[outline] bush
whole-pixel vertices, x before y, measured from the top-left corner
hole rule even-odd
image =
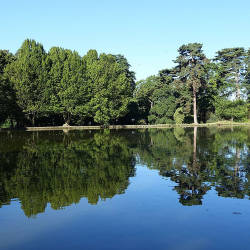
[[[183,113],[183,111],[181,107],[180,107],[178,108],[177,108],[174,114],[174,120],[176,124],[182,124],[184,120],[185,116]]]
[[[207,123],[214,123],[219,121],[220,119],[216,114],[212,113],[211,113],[208,120],[207,119]]]
[[[167,117],[163,117],[161,118],[160,118],[156,120],[156,124],[174,124],[174,121]]]
[[[242,100],[236,100],[232,101],[227,99],[218,99],[215,104],[215,114],[223,119],[229,120],[242,121],[246,120],[248,115],[248,107],[246,102]]]
[[[145,119],[141,119],[137,121],[137,124],[140,125],[147,125],[147,123]]]

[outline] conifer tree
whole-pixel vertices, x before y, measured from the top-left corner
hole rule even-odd
[[[198,43],[189,43],[191,44],[183,45],[178,49],[179,55],[174,62],[178,64],[175,68],[176,74],[175,81],[175,85],[180,88],[185,95],[189,92],[189,96],[192,97],[193,115],[194,123],[196,124],[198,123],[197,116],[197,94],[201,87],[205,85],[206,68],[205,66],[207,59],[205,55],[202,50],[202,44]],[[188,97],[185,99],[189,99]]]
[[[237,47],[235,48],[229,48],[223,49],[217,52],[217,54],[215,58],[215,60],[218,64],[222,66],[223,72],[223,77],[222,75],[223,81],[227,83],[228,89],[229,90],[230,90],[229,94],[234,93],[235,93],[236,100],[241,98],[243,83],[244,81],[244,77],[246,73],[246,65],[245,61],[246,55],[245,49],[241,47]]]

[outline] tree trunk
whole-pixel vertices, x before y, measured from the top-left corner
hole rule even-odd
[[[149,100],[150,104],[150,108],[152,109],[153,105],[153,101]]]
[[[239,78],[239,74],[241,73],[237,73],[236,76],[236,80],[235,78],[236,82],[236,99],[239,100],[240,98],[240,93]]]
[[[196,96],[196,92],[194,87],[193,89],[193,111],[194,123],[197,124],[198,124],[197,117],[197,111]]]
[[[35,124],[35,114],[33,112],[32,117],[32,125],[34,128]]]
[[[67,112],[68,113],[66,113],[63,115],[65,124],[63,125],[69,125],[70,123],[71,118],[71,114]]]
[[[11,128],[14,128],[14,124],[13,119],[10,120],[11,124]]]

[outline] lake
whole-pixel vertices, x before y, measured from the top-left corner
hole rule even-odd
[[[250,249],[250,203],[249,199],[250,163],[249,151],[250,145],[250,128],[181,128],[136,130],[64,131],[35,132],[15,131],[0,131],[0,249],[33,249],[85,249],[89,250],[156,249],[182,250],[189,249],[219,249],[234,249],[243,250]]]

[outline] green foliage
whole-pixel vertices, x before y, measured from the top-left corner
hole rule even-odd
[[[98,57],[98,55],[91,50],[84,59],[86,63],[87,71],[87,81],[92,83],[90,87],[92,95],[89,103],[94,121],[100,124],[105,124],[115,123],[120,117],[124,116],[128,113],[129,109],[128,110],[129,105],[133,100],[134,81],[134,77],[133,73],[129,71],[129,65],[124,57],[111,55],[102,54]],[[94,57],[92,60],[91,58],[93,53]]]
[[[185,116],[183,112],[182,107],[178,107],[180,108],[177,108],[174,114],[174,120],[176,124],[182,124],[184,120]]]
[[[207,123],[214,123],[220,120],[220,119],[216,114],[212,113],[210,113],[209,120],[208,118]]]
[[[146,125],[147,124],[146,120],[142,119],[141,119],[137,121],[137,124],[140,125]]]
[[[246,94],[248,103],[250,103],[250,49],[248,49],[246,56],[245,63],[246,61],[246,74],[244,84],[244,86],[246,90]]]
[[[171,87],[167,81],[160,81],[160,76],[151,76],[144,81],[140,81],[137,83],[136,96],[139,107],[139,110],[144,111],[144,114],[148,114],[147,118],[150,124],[156,124],[173,123],[173,115],[175,111],[176,107],[176,102],[174,94],[173,96],[173,91]]]
[[[46,99],[48,101],[47,105],[46,110],[50,112],[60,114],[63,118],[65,122],[69,124],[73,116],[79,116],[83,119],[90,114],[87,105],[89,99],[88,92],[88,88],[85,77],[85,70],[84,65],[81,58],[78,53],[67,50],[61,48],[53,47],[49,52],[47,58],[48,75]]]
[[[16,60],[6,66],[5,72],[10,82],[13,86],[15,90],[17,98],[17,102],[20,107],[34,126],[35,123],[35,118],[39,116],[41,109],[43,106],[42,99],[43,101],[43,92],[45,88],[44,69],[44,65],[46,54],[44,50],[42,45],[32,40],[27,39],[23,43],[21,47],[18,51],[16,56],[17,58]]]
[[[73,125],[88,125],[131,124],[148,123],[152,124],[181,123],[214,121],[218,118],[225,119],[234,119],[238,121],[246,119],[246,110],[245,99],[249,104],[250,76],[250,51],[243,48],[232,48],[219,50],[213,62],[207,59],[202,50],[202,43],[191,43],[183,45],[177,50],[179,54],[175,61],[176,65],[174,68],[161,70],[158,74],[139,81],[135,85],[135,73],[130,70],[130,66],[126,58],[122,55],[100,54],[95,50],[90,50],[82,58],[77,52],[53,46],[47,53],[41,44],[27,38],[23,43],[21,47],[14,56],[6,50],[0,50],[0,124],[8,120],[12,126],[26,126],[31,124],[39,126],[48,125],[61,125],[65,123]],[[241,102],[234,102],[234,99],[241,99]],[[210,116],[214,113],[217,118]]]
[[[188,108],[192,103],[193,109],[193,113],[194,123],[198,123],[197,116],[197,94],[201,88],[205,88],[206,82],[206,64],[208,61],[205,55],[202,50],[202,44],[198,43],[189,43],[191,44],[183,45],[178,49],[179,55],[174,62],[178,64],[175,68],[175,72],[176,76],[175,82],[176,88],[179,88],[180,96],[180,102],[183,104],[180,106],[185,106]],[[185,93],[184,95],[181,93]]]
[[[5,67],[9,64],[15,60],[14,54],[13,56],[8,50],[0,50],[0,74],[1,76],[4,72]]]
[[[4,126],[8,123],[11,127],[12,126],[15,119],[16,121],[21,112],[17,104],[16,103],[16,95],[12,85],[10,83],[4,72],[7,65],[15,61],[15,57],[12,54],[5,50],[0,50],[0,124],[5,122],[6,121],[7,122]],[[8,118],[8,122],[6,120]]]
[[[222,75],[221,75],[224,82],[226,82],[227,86],[228,95],[235,93],[237,99],[240,99],[243,92],[242,88],[246,71],[246,67],[245,60],[246,54],[245,49],[240,47],[235,47],[237,48],[229,48],[223,49],[217,52],[217,54],[215,58],[215,60],[221,67],[222,71]]]
[[[151,76],[143,80],[141,80],[136,83],[135,95],[138,105],[139,108],[138,113],[138,119],[147,119],[151,108],[153,107],[153,93],[159,84],[159,78],[156,76]]]
[[[242,100],[237,100],[233,101],[225,99],[217,99],[215,106],[216,107],[215,112],[216,116],[220,117],[220,118],[228,120],[230,119],[236,121],[243,121],[247,119],[248,111],[248,107],[246,102]]]
[[[16,54],[16,60],[10,59],[13,57],[6,51],[0,51],[0,104],[1,120],[3,121],[10,116],[10,112],[6,115],[6,108],[2,106],[7,103],[6,98],[10,99],[6,93],[8,88],[13,88],[13,100],[25,115],[23,122],[35,124],[36,123],[54,124],[54,120],[59,126],[62,120],[67,124],[71,123],[82,124],[86,122],[94,122],[100,124],[105,124],[115,123],[128,114],[130,104],[134,102],[133,93],[135,86],[135,79],[134,72],[130,71],[130,66],[125,57],[121,55],[102,54],[99,56],[95,50],[90,50],[83,58],[79,56],[77,52],[57,47],[52,47],[48,53],[45,52],[42,45],[32,40],[26,39]],[[6,81],[2,80],[3,70]]]

